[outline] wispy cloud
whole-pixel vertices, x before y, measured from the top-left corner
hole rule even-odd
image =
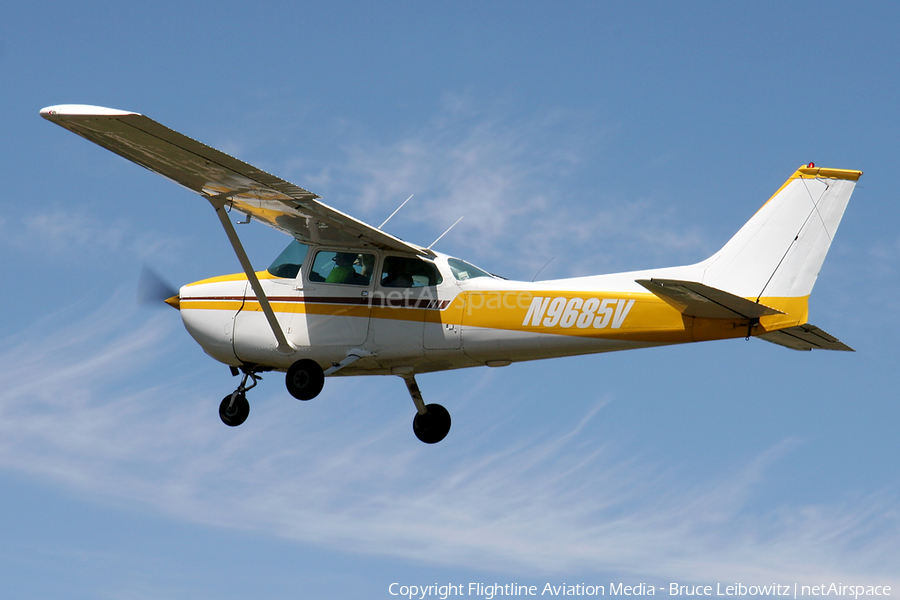
[[[621,456],[613,439],[599,444],[595,420],[611,397],[596,398],[580,423],[566,431],[547,427],[514,441],[458,432],[437,448],[419,444],[410,433],[411,408],[399,412],[370,400],[372,386],[388,386],[384,379],[330,381],[323,397],[301,407],[285,399],[276,373],[252,398],[259,410],[241,427],[233,430],[219,423],[214,409],[232,381],[189,372],[196,356],[183,360],[173,349],[188,342],[168,312],[136,327],[135,316],[112,305],[55,333],[54,364],[47,364],[47,324],[4,340],[0,376],[7,383],[0,399],[0,466],[40,477],[103,503],[139,504],[180,519],[222,527],[243,528],[293,540],[356,552],[511,573],[556,574],[592,571],[683,580],[816,581],[823,576],[899,582],[900,532],[896,496],[884,491],[841,505],[789,505],[750,511],[749,500],[766,479],[768,466],[785,459],[798,442],[789,439],[709,480],[700,481],[670,467]],[[486,372],[481,393],[492,388]]]
[[[600,128],[588,123],[583,116],[559,113],[522,115],[481,107],[465,96],[448,97],[442,111],[429,123],[388,142],[355,141],[346,145],[347,161],[343,164],[331,165],[312,177],[300,175],[312,187],[319,185],[326,202],[341,202],[341,208],[378,224],[409,194],[416,194],[414,202],[402,210],[386,229],[426,246],[460,216],[465,217],[450,236],[441,241],[441,249],[470,257],[505,256],[502,266],[530,276],[553,255],[562,257],[553,267],[555,277],[593,274],[616,268],[626,254],[641,259],[670,261],[681,257],[700,258],[707,249],[696,226],[654,199],[621,198],[593,174],[605,155],[613,151]],[[584,179],[594,180],[592,197],[583,196]]]
[[[143,231],[128,219],[107,219],[73,207],[55,207],[51,205],[6,216],[0,222],[0,237],[5,245],[44,257],[52,257],[56,260],[63,260],[70,256],[78,256],[80,260],[90,257],[105,255],[116,252],[127,252],[141,258],[166,254],[179,246],[179,242],[171,237]]]

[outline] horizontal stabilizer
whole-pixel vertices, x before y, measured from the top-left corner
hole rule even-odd
[[[796,350],[808,351],[814,349],[845,351],[853,352],[854,350],[829,334],[815,326],[810,324],[805,324],[767,333],[759,336],[761,339]]]
[[[780,311],[715,288],[696,282],[655,278],[647,280],[635,280],[641,285],[686,316],[716,319],[757,319],[763,316],[781,314],[785,314]]]

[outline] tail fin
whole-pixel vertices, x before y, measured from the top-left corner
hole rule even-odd
[[[798,169],[755,215],[714,255],[699,265],[703,270],[702,283],[744,297],[758,300],[762,297],[807,297],[811,292],[830,245],[861,171],[817,168],[811,164]]]

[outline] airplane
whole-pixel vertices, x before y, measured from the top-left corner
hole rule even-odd
[[[227,426],[241,425],[251,412],[247,393],[267,371],[285,372],[287,392],[303,402],[320,394],[327,376],[392,375],[403,378],[416,409],[412,427],[418,440],[432,445],[444,439],[452,426],[449,411],[438,403],[425,404],[415,377],[419,374],[477,366],[500,367],[523,361],[753,336],[795,350],[853,350],[808,321],[808,299],[861,171],[802,165],[720,250],[707,259],[692,265],[533,282],[507,280],[458,258],[401,239],[319,202],[319,196],[179,133],[137,113],[87,105],[59,105],[42,109],[41,116],[202,196],[212,205],[244,272],[189,283],[164,301],[179,310],[186,330],[210,357],[230,367],[233,377],[242,374],[239,386],[221,401],[218,414]],[[231,220],[234,211],[294,238],[266,270],[254,271]]]

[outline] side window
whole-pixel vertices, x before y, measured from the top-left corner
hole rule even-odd
[[[276,277],[295,279],[297,275],[308,251],[308,246],[299,242],[295,239],[283,250],[267,269],[270,274]]]
[[[482,277],[496,278],[493,275],[471,264],[456,258],[448,258],[448,263],[455,278],[459,281],[467,281],[465,280]]]
[[[368,285],[371,281],[375,263],[375,256],[371,254],[365,254],[350,252],[320,251],[316,255],[309,277],[310,281],[315,282],[355,285]]]
[[[442,281],[442,277],[434,264],[418,258],[396,257],[387,257],[385,259],[380,281],[382,287],[409,288],[414,288],[439,285]]]

